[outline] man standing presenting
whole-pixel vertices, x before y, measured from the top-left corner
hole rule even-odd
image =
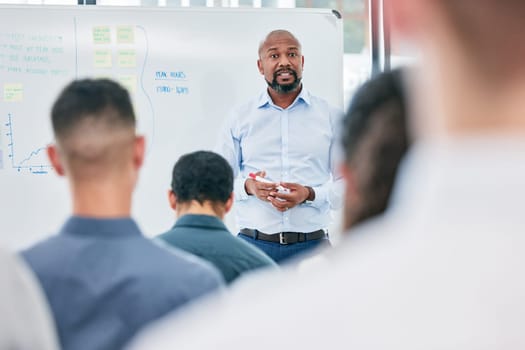
[[[276,30],[269,33],[259,46],[258,67],[269,87],[259,96],[236,109],[224,128],[216,150],[227,159],[234,170],[237,222],[241,230],[239,236],[260,248],[278,263],[295,255],[312,249],[329,240],[326,230],[330,222],[330,209],[339,209],[341,191],[336,190],[339,180],[335,179],[335,129],[341,114],[324,100],[310,94],[301,83],[304,60],[301,51],[301,45],[292,33],[284,30]],[[265,179],[267,182],[250,178],[250,174],[258,175],[259,180]]]

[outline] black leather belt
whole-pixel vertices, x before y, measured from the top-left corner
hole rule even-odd
[[[304,233],[298,232],[283,232],[272,234],[267,234],[255,229],[250,229],[244,228],[240,230],[241,234],[255,239],[267,241],[277,243],[283,244],[283,245],[314,240],[316,240],[327,237],[326,231],[322,229],[316,231]]]

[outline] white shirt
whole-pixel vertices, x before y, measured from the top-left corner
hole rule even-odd
[[[321,267],[307,275],[267,276],[256,282],[246,280],[234,289],[230,297],[171,320],[170,328],[152,330],[142,338],[141,349],[155,349],[147,345],[163,342],[165,349],[174,346],[183,349],[461,349],[525,349],[525,333],[522,328],[525,321],[525,217],[523,207],[525,195],[525,140],[509,140],[493,138],[455,141],[448,144],[416,146],[405,165],[395,195],[393,206],[383,218],[369,223],[353,231],[341,249],[336,249],[331,268]]]
[[[53,320],[43,293],[37,281],[24,262],[20,259],[3,250],[0,250],[0,349],[33,350],[50,350],[59,349]]]
[[[336,167],[340,150],[337,145],[338,128],[342,113],[329,105],[326,101],[307,92],[304,88],[291,105],[285,109],[275,105],[266,90],[258,97],[235,109],[225,125],[214,150],[225,157],[234,170],[235,182],[234,186],[236,219],[239,227],[256,229],[268,233],[288,231],[309,232],[328,227],[331,221],[330,209],[339,209],[342,199],[342,189],[340,176],[336,175]],[[246,193],[244,184],[250,173],[254,172],[265,170],[269,179],[276,182],[290,182],[312,187],[315,192],[315,200],[311,203],[299,205],[285,212],[279,212],[272,205]]]

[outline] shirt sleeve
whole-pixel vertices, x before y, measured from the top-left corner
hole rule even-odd
[[[331,176],[330,180],[318,186],[312,186],[315,193],[315,200],[306,204],[320,209],[327,202],[332,210],[337,210],[341,208],[343,203],[344,187],[344,181],[338,167],[344,160],[341,140],[341,136],[338,130],[341,130],[341,125],[343,116],[343,112],[335,108],[330,108],[330,118],[332,130],[332,137],[329,152],[329,160]]]
[[[233,111],[229,118],[225,122],[219,135],[214,150],[215,152],[221,155],[225,158],[232,168],[234,176],[234,191],[235,199],[238,201],[246,200],[249,196],[246,192],[244,184],[246,180],[242,175],[241,169],[242,163],[241,138],[240,134],[237,129],[236,123],[238,112]]]

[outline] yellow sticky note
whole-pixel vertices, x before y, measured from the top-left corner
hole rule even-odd
[[[94,58],[93,63],[95,68],[111,68],[112,66],[112,59],[111,50],[107,49],[96,49],[98,50],[94,50]]]
[[[136,51],[131,49],[127,49],[125,50],[118,50],[118,65],[119,67],[128,68],[135,68],[136,66]]]
[[[117,43],[120,44],[133,44],[134,42],[134,27],[132,26],[126,25],[128,26],[117,26]]]
[[[98,27],[93,27],[93,43],[96,44],[109,44],[111,41],[111,34],[110,27],[108,26],[96,26]]]
[[[7,102],[22,102],[23,100],[23,85],[20,83],[8,83],[4,84],[4,101]]]
[[[137,88],[137,79],[136,75],[122,75],[118,77],[119,82],[131,93],[133,94],[136,92]]]

